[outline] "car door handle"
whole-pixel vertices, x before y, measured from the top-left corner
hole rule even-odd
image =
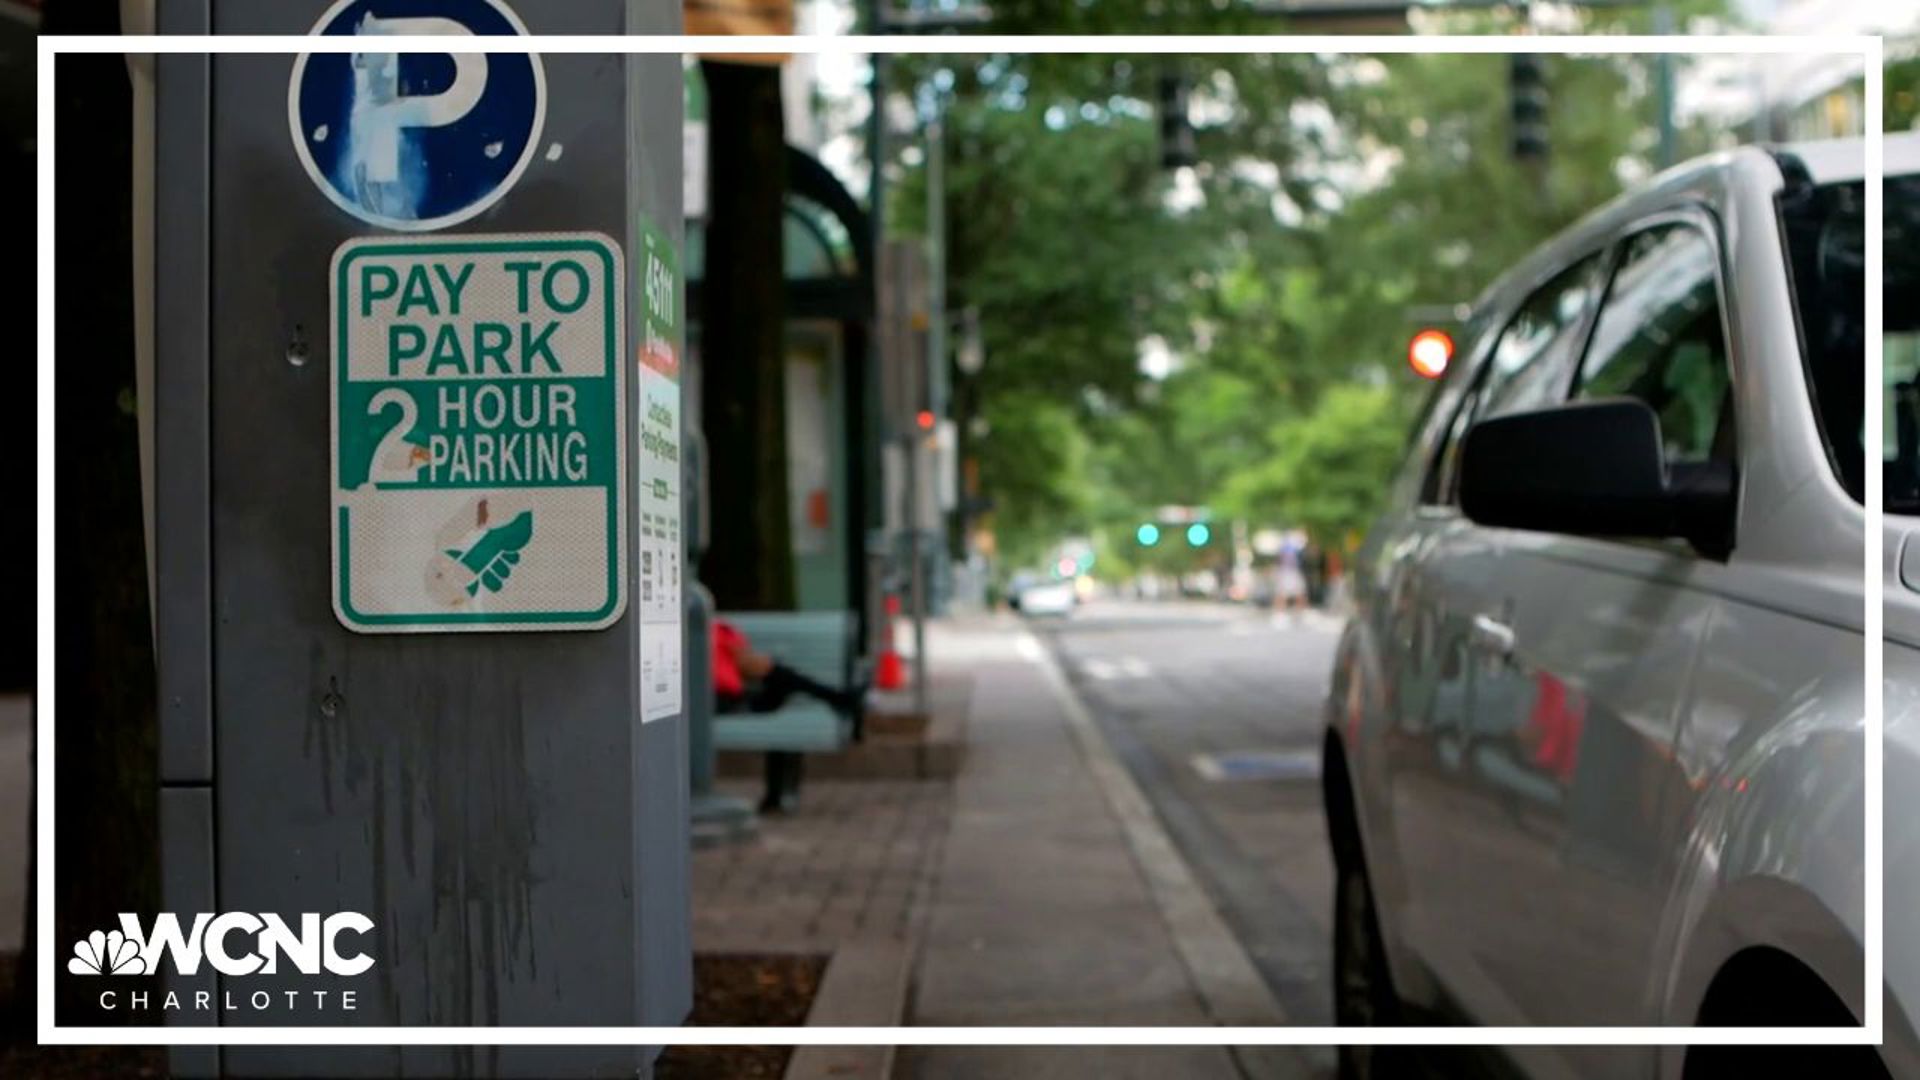
[[[1474,616],[1471,626],[1471,639],[1476,646],[1486,651],[1503,657],[1511,654],[1515,645],[1515,634],[1511,627],[1488,615],[1482,614]]]

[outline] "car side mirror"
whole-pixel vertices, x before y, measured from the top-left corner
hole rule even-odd
[[[1462,512],[1482,525],[1595,536],[1685,538],[1705,554],[1723,558],[1731,548],[1736,486],[1734,466],[1724,462],[1667,466],[1657,415],[1643,402],[1630,398],[1608,398],[1486,419],[1473,425],[1466,434],[1461,453],[1459,495]]]

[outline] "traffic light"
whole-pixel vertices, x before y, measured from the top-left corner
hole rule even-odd
[[[1155,546],[1160,540],[1160,529],[1155,523],[1142,523],[1136,531],[1136,539],[1141,546],[1148,547]]]
[[[1195,522],[1189,526],[1186,532],[1186,538],[1189,545],[1196,548],[1205,546],[1209,542],[1211,535],[1210,527],[1205,522]]]
[[[1173,74],[1161,75],[1158,85],[1161,157],[1162,168],[1168,170],[1195,165],[1198,161],[1194,131],[1190,121],[1187,82],[1184,76]]]
[[[1417,333],[1409,343],[1408,356],[1409,364],[1415,372],[1424,378],[1437,379],[1445,373],[1453,353],[1454,344],[1450,336],[1444,330],[1429,328]]]
[[[1536,54],[1514,54],[1511,58],[1510,79],[1512,134],[1512,155],[1519,162],[1536,162],[1545,160],[1549,149],[1547,124],[1549,104],[1544,58]]]

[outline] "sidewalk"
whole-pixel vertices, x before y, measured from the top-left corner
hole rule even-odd
[[[763,818],[753,839],[696,850],[692,866],[694,948],[700,952],[739,953],[791,952],[830,955],[849,939],[879,939],[907,946],[912,941],[914,902],[925,895],[945,827],[950,785],[939,782],[808,780],[803,784],[799,808],[787,815]],[[727,781],[722,788],[745,798],[759,794],[756,781]]]
[[[757,834],[743,842],[695,851],[693,866],[694,947],[702,954],[802,954],[829,958],[809,1025],[1015,1026],[1154,1026],[1277,1025],[1289,1020],[1046,651],[1017,616],[947,618],[929,626],[930,710],[965,733],[958,779],[807,779],[795,812],[762,819]],[[802,1048],[786,1067],[786,1078],[934,1080],[1102,1078],[1302,1078],[1326,1075],[1320,1057],[1286,1048],[1167,1047],[944,1047]],[[758,782],[742,779],[722,786],[750,797]]]
[[[903,1024],[909,974],[948,823],[953,785],[951,779],[832,778],[830,769],[814,767],[803,782],[798,806],[788,813],[761,817],[754,833],[741,841],[694,849],[692,857],[692,937],[697,956],[750,957],[778,954],[815,958],[825,965],[804,1022],[810,1025],[891,1027]],[[884,1080],[894,1069],[894,1052],[888,1047],[804,1047],[795,1049],[778,1075],[790,1080]],[[930,680],[929,708],[963,724],[971,682],[964,670]],[[720,790],[752,801],[760,794],[758,778],[720,780]],[[712,1068],[690,1075],[724,1075]],[[721,1068],[740,1064],[727,1058]]]
[[[1049,656],[1018,620],[1005,616],[944,622],[928,651],[940,672],[967,669],[973,683],[965,762],[954,790],[952,817],[928,906],[926,931],[916,963],[910,1023],[917,1025],[1108,1025],[1141,1026],[1285,1023],[1278,1005],[1158,824],[1149,806],[1072,695]],[[1248,1054],[1217,1047],[1075,1048],[924,1047],[902,1049],[894,1076],[919,1080],[978,1077],[1219,1077],[1308,1075],[1286,1052]]]

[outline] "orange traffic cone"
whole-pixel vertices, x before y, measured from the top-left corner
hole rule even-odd
[[[889,691],[900,690],[904,685],[905,679],[904,666],[894,644],[894,618],[899,614],[900,604],[898,596],[894,594],[887,594],[884,604],[884,616],[880,629],[880,647],[875,674],[875,684],[878,689]]]

